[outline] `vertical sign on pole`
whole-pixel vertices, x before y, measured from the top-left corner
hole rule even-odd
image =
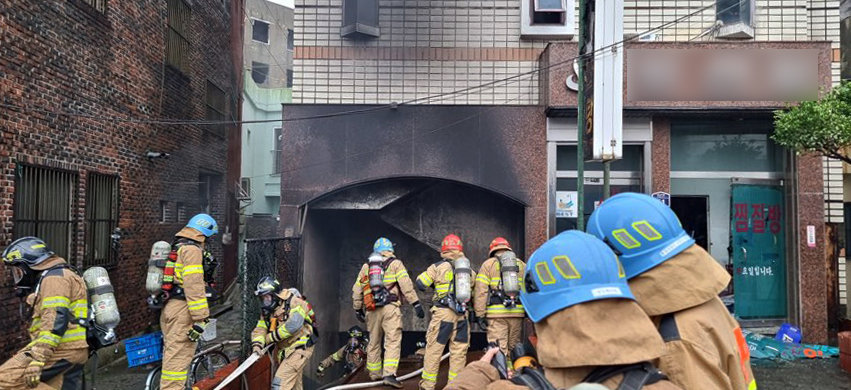
[[[592,0],[588,3],[597,3],[591,8],[590,22],[591,35],[589,48],[593,46],[594,56],[588,58],[586,68],[585,89],[587,102],[586,107],[585,155],[586,161],[609,161],[622,158],[623,63],[624,46],[620,43],[623,39],[623,0]]]

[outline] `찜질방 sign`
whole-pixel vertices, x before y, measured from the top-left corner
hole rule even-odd
[[[577,218],[578,212],[578,208],[577,199],[578,195],[576,191],[556,191],[556,218]]]

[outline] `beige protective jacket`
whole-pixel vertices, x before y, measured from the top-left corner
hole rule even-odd
[[[414,289],[413,283],[402,261],[396,258],[390,258],[384,272],[383,282],[389,293],[396,295],[400,299],[390,304],[400,307],[402,303],[402,297],[412,305],[418,303],[419,299]],[[370,284],[368,280],[369,265],[364,263],[359,273],[352,288],[352,300],[354,310],[359,310],[363,308],[363,294],[364,284],[361,282],[366,279],[366,285]]]

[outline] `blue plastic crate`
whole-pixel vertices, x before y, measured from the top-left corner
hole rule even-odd
[[[125,340],[125,351],[127,352],[158,345],[162,345],[162,337],[163,337],[161,332],[157,332]]]
[[[151,346],[149,347],[127,352],[128,367],[134,367],[158,361],[162,359],[162,346]]]

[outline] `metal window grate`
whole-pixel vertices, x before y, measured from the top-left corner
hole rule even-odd
[[[168,0],[167,4],[168,14],[168,28],[167,51],[166,56],[167,63],[175,67],[183,73],[188,73],[190,44],[188,38],[188,29],[190,22],[191,14],[191,10],[184,0]]]
[[[118,224],[119,196],[119,177],[111,176],[92,173],[88,176],[86,198],[86,253],[84,267],[97,266],[114,266],[117,261],[117,256],[111,245],[111,235]]]
[[[72,249],[76,230],[73,215],[73,208],[78,177],[76,173],[47,168],[24,165],[17,165],[16,175],[13,234],[15,238],[27,236],[35,236],[43,239],[54,252],[73,263],[74,259]]]
[[[83,0],[83,2],[87,4],[96,10],[101,13],[105,13],[106,12],[107,0]]]
[[[221,122],[227,120],[227,95],[223,90],[208,80],[205,94],[206,116],[208,120]],[[221,137],[225,136],[226,125],[222,124],[212,125],[206,127],[211,132]]]

